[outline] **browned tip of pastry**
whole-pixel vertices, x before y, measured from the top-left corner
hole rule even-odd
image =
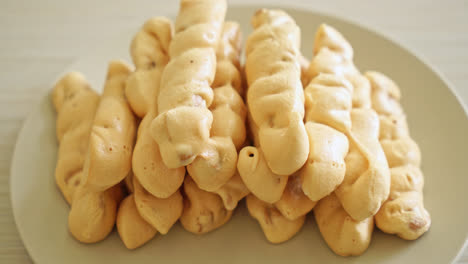
[[[424,219],[420,218],[416,218],[411,221],[410,220],[409,226],[412,230],[416,231],[426,226],[427,222]]]
[[[254,14],[251,19],[251,25],[255,28],[259,26],[259,22],[262,20],[258,18],[269,11],[268,10],[264,8],[260,8],[262,9],[258,9]]]
[[[118,60],[113,60],[109,62],[107,74],[106,76],[106,80],[110,79],[110,77],[117,75],[126,75],[130,74],[131,70],[130,66],[126,63],[122,61]]]
[[[80,89],[90,89],[89,83],[87,81],[84,75],[79,72],[69,72],[60,79],[56,84],[53,89],[52,94],[52,100],[56,111],[59,112],[64,102],[74,96],[76,92]]]

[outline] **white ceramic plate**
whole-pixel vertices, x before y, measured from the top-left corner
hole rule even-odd
[[[311,214],[302,230],[292,240],[280,245],[272,245],[266,241],[258,224],[248,214],[243,203],[236,211],[231,221],[218,230],[203,236],[196,236],[184,231],[178,223],[166,236],[159,235],[142,248],[132,251],[126,249],[115,231],[104,241],[93,245],[81,244],[69,235],[67,227],[68,206],[55,185],[54,176],[57,148],[55,133],[55,115],[48,93],[26,121],[19,136],[12,163],[11,180],[11,192],[14,215],[20,234],[29,253],[34,261],[39,264],[68,263],[270,263],[447,263],[456,257],[465,241],[468,229],[467,190],[468,184],[466,155],[468,148],[468,123],[465,113],[447,83],[426,64],[402,47],[374,32],[343,20],[312,12],[287,9],[302,28],[302,51],[310,57],[314,34],[319,24],[325,22],[336,27],[349,39],[355,50],[355,62],[361,70],[377,70],[388,74],[400,85],[403,95],[402,102],[407,113],[412,136],[420,145],[423,156],[423,170],[425,174],[425,204],[432,216],[432,226],[429,232],[416,241],[409,242],[378,231],[374,232],[370,247],[366,253],[359,257],[345,258],[336,256],[324,243]],[[115,58],[128,58],[128,45],[136,29],[99,44],[93,54],[78,61],[70,70],[81,70],[95,87],[102,87],[108,60]],[[241,22],[245,37],[251,31],[249,23],[251,16],[258,7],[240,7],[230,6],[227,19],[234,19]]]

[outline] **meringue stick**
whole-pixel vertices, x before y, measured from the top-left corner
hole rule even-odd
[[[130,52],[136,70],[130,74],[126,82],[125,94],[133,111],[138,117],[142,118],[146,115],[150,108],[153,100],[155,100],[158,89],[155,89],[155,85],[159,85],[160,75],[163,68],[169,61],[168,51],[170,42],[173,34],[172,24],[170,20],[164,17],[155,17],[146,21],[142,27],[134,37],[131,43]]]
[[[259,146],[271,171],[279,175],[290,175],[302,167],[306,161],[309,150],[308,138],[303,121],[304,113],[304,96],[301,78],[300,29],[289,15],[280,10],[259,9],[252,18],[254,31],[249,37],[246,44],[246,73],[248,85],[247,96],[247,102],[253,122],[258,129]]]
[[[129,249],[134,249],[139,247],[143,245],[150,240],[157,234],[157,230],[143,219],[140,215],[136,207],[134,196],[135,195],[131,194],[124,199],[121,203],[118,210],[116,224],[119,235],[125,246]]]
[[[309,67],[309,73],[312,77],[326,74],[330,74],[343,82],[347,83],[352,96],[351,102],[349,97],[337,96],[342,100],[334,100],[332,105],[338,106],[340,102],[346,102],[346,107],[338,107],[338,109],[347,109],[346,119],[351,122],[342,122],[341,124],[352,124],[339,132],[321,134],[329,137],[334,134],[347,142],[348,150],[341,158],[345,157],[344,162],[345,172],[341,184],[349,190],[355,180],[366,183],[366,180],[371,181],[373,176],[362,177],[369,163],[365,155],[359,152],[357,147],[350,134],[360,126],[366,127],[375,125],[375,115],[370,108],[370,83],[355,67],[352,61],[353,51],[351,46],[338,31],[327,25],[321,25],[316,35],[314,49],[315,56]],[[314,209],[314,214],[322,236],[330,248],[337,254],[343,256],[360,255],[368,248],[372,235],[374,222],[373,216],[367,217],[360,216],[363,220],[355,220],[343,206],[336,193],[340,193],[340,186],[335,191],[320,200]],[[360,189],[355,187],[355,192],[359,198],[374,187],[373,181],[366,184],[360,184]],[[374,116],[374,122],[370,119],[362,118],[360,124],[355,123],[355,118],[361,115],[368,116]],[[370,202],[373,198],[369,197],[361,203],[365,207],[376,206]],[[365,208],[354,208],[348,209],[352,212],[366,212]],[[347,197],[355,204],[359,204],[359,200],[349,194]],[[373,151],[382,153],[381,147],[376,145]],[[335,112],[335,118],[328,121],[339,120]],[[327,150],[322,153],[333,153]],[[343,144],[335,144],[343,148]],[[343,172],[335,168],[335,172]],[[333,142],[340,142],[336,138]],[[373,144],[377,143],[374,138]],[[330,155],[322,155],[326,157]],[[350,110],[351,105],[353,110]]]
[[[83,181],[83,168],[89,141],[89,135],[99,100],[99,95],[91,89],[89,84],[81,73],[75,72],[70,72],[60,79],[53,89],[52,96],[53,105],[57,113],[56,126],[56,133],[59,144],[58,157],[55,172],[55,181],[67,202],[71,205],[73,196],[76,189]]]
[[[193,162],[186,167],[191,177],[202,190],[214,192],[223,186],[236,173],[237,157],[237,149],[240,149],[246,138],[245,119],[247,110],[239,93],[242,85],[239,65],[241,36],[239,24],[233,22],[226,22],[224,24],[217,51],[217,66],[215,80],[213,83],[214,99],[209,109],[213,116],[213,125],[211,131],[211,136],[207,142],[207,146]]]
[[[117,61],[112,61],[109,64],[103,95],[98,107],[90,135],[89,146],[84,169],[84,176],[86,179],[86,186],[96,191],[103,191],[117,184],[127,176],[131,168],[131,162],[132,154],[136,133],[136,121],[124,93],[126,79],[130,73],[129,67],[124,63]]]
[[[306,92],[306,105],[310,99],[313,111],[306,111],[306,120],[311,119],[331,126],[347,136],[349,145],[349,152],[341,153],[347,156],[342,163],[344,156],[340,155],[340,162],[334,163],[338,169],[344,165],[345,173],[343,169],[331,175],[339,175],[342,182],[336,190],[336,195],[342,203],[343,207],[355,220],[359,221],[374,215],[388,195],[390,187],[389,173],[387,164],[377,135],[379,128],[375,112],[368,107],[370,98],[369,88],[370,84],[361,75],[353,63],[353,49],[346,39],[334,28],[323,24],[316,33],[314,49],[315,56],[309,67],[309,73],[312,77],[316,75],[311,84],[322,76],[332,76],[336,78],[332,83],[331,78],[323,79],[318,84],[336,84],[339,79],[343,86],[349,89],[334,90],[329,89],[326,95],[323,90],[315,89]],[[354,171],[350,168],[359,168],[359,162],[366,164],[366,160],[369,165],[368,170]],[[349,115],[354,100],[356,105]],[[357,88],[355,96],[353,84]],[[320,110],[329,108],[331,111]],[[328,190],[332,191],[337,185]],[[361,166],[363,170],[366,166]]]
[[[164,163],[160,151],[159,146],[152,136],[150,126],[152,121],[157,115],[158,108],[157,99],[160,85],[161,75],[169,59],[168,52],[168,48],[172,39],[172,24],[167,18],[159,17],[150,19],[146,22],[141,31],[137,33],[132,43],[131,51],[134,62],[136,66],[136,70],[129,78],[127,82],[126,94],[134,94],[139,95],[133,97],[133,104],[139,106],[148,104],[148,111],[144,116],[140,124],[132,160],[132,169],[140,184],[150,193],[154,196],[160,198],[168,198],[177,191],[183,182],[185,174],[185,167],[173,169],[168,168]],[[141,71],[137,64],[141,64]]]
[[[419,147],[410,136],[405,114],[399,102],[401,95],[399,87],[388,77],[378,72],[368,72],[364,75],[370,80],[372,87],[372,107],[376,110],[379,115],[381,129],[379,138],[385,153],[390,168],[391,178],[391,188],[389,197],[375,216],[376,226],[385,233],[394,234],[406,240],[415,240],[425,233],[429,228],[431,224],[431,218],[423,203],[423,191],[424,179],[422,171],[420,170],[421,158]]]
[[[281,214],[281,212],[273,205],[262,201],[257,198],[253,195],[249,194],[246,199],[247,208],[251,216],[258,221],[262,229],[264,234],[268,241],[275,244],[284,242],[292,238],[295,234],[299,232],[305,221],[305,216],[301,216],[294,220],[290,220]]]
[[[343,208],[335,193],[332,193],[319,201],[314,209],[315,218],[321,234],[325,241],[332,251],[341,256],[357,256],[362,254],[368,247],[370,243],[374,226],[374,221],[372,216],[361,221],[357,221],[350,217]]]
[[[150,127],[152,136],[159,145],[162,158],[168,168],[177,168],[191,164],[199,154],[207,148],[211,149],[218,147],[208,143],[213,120],[213,116],[209,108],[213,101],[213,91],[211,87],[215,76],[216,66],[216,49],[218,45],[226,11],[226,0],[204,0],[198,1],[182,0],[175,25],[175,34],[169,46],[170,61],[163,71],[158,99],[158,115],[151,123]]]
[[[205,191],[199,188],[190,176],[185,178],[183,189],[184,191],[184,209],[180,219],[181,224],[186,230],[195,234],[203,234],[214,230],[225,224],[232,216],[232,210],[228,210],[225,208],[221,197],[216,194]]]
[[[302,189],[307,197],[313,201],[317,201],[333,192],[341,183],[344,179],[346,168],[344,159],[348,152],[349,147],[349,143],[345,134],[351,127],[351,121],[350,114],[352,103],[352,87],[350,83],[342,77],[330,74],[318,74],[305,89],[306,105],[305,125],[309,140],[309,149],[308,160],[299,173],[302,183]]]

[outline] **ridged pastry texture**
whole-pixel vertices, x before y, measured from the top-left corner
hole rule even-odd
[[[351,120],[350,113],[352,105],[352,95],[353,89],[351,84],[347,80],[340,76],[329,74],[320,74],[312,80],[305,90],[305,106],[306,112],[304,121],[309,140],[309,152],[307,161],[299,173],[302,183],[302,189],[307,196],[313,201],[317,201],[333,192],[341,183],[344,179],[346,168],[344,159],[348,152],[349,146],[348,139],[345,134],[351,129]]]
[[[283,175],[290,175],[302,167],[306,160],[309,149],[307,134],[303,123],[304,111],[304,97],[301,79],[300,29],[289,15],[283,11],[277,10],[260,9],[253,15],[252,22],[255,31],[249,36],[246,45],[246,75],[248,84],[247,101],[251,118],[258,131],[258,142],[268,166],[274,174]]]
[[[224,225],[230,218],[239,200],[246,196],[249,192],[237,172],[237,150],[244,144],[246,135],[245,126],[246,108],[240,95],[242,91],[242,78],[240,71],[241,34],[239,25],[234,22],[225,22],[217,50],[217,66],[215,79],[213,83],[214,97],[210,110],[213,114],[213,125],[209,144],[219,147],[201,153],[187,168],[189,173],[184,182],[184,210],[180,219],[183,227],[190,232],[197,234],[207,233]],[[225,149],[229,148],[232,155],[226,155]]]
[[[390,167],[391,177],[391,188],[389,197],[375,216],[375,221],[378,228],[386,233],[395,234],[404,239],[409,240],[415,240],[425,233],[429,228],[431,224],[431,218],[423,203],[423,191],[424,179],[422,171],[420,170],[421,156],[419,148],[416,142],[411,138],[409,133],[405,115],[399,102],[400,98],[400,90],[396,84],[388,77],[378,72],[368,72],[364,75],[370,80],[372,88],[372,107],[376,110],[379,115],[380,121],[380,140]]]
[[[378,139],[379,129],[379,120],[377,114],[371,109],[352,109],[351,116],[353,126],[348,136],[350,141],[350,150],[345,159],[346,165],[346,173],[343,182],[335,191],[335,192],[343,207],[354,220],[359,221],[374,216],[388,197],[390,189],[390,173],[385,155]]]
[[[366,158],[376,154],[382,159],[382,150],[372,132],[378,131],[378,122],[376,122],[376,115],[370,108],[370,83],[356,68],[353,63],[353,51],[351,46],[339,32],[330,26],[322,24],[316,34],[314,50],[316,56],[309,66],[309,73],[313,79],[321,75],[330,75],[351,87],[352,98],[340,96],[336,98],[347,99],[335,102],[346,102],[346,108],[338,107],[340,110],[353,108],[344,115],[342,110],[340,115],[350,119],[350,126],[346,126],[347,122],[341,122],[341,127],[346,127],[345,133],[348,149],[344,160],[345,172],[341,185],[333,192],[319,201],[314,209],[314,214],[322,236],[330,248],[338,255],[346,256],[362,254],[368,247],[370,243],[374,225],[373,216],[363,217],[380,204],[378,199],[373,199],[376,197],[382,199],[388,191],[385,187],[387,183],[385,173],[388,173],[388,168],[381,162],[375,163],[383,166],[376,166],[381,170],[372,170],[372,174],[365,174],[370,164]],[[350,201],[345,201],[348,209],[346,210],[336,193],[340,193],[340,188],[342,195],[347,197]],[[380,186],[380,192],[375,193],[371,192],[369,197],[364,197],[376,186]],[[373,137],[371,144],[360,139],[369,136]],[[360,220],[353,219],[349,212],[352,212],[355,217],[364,218]],[[373,177],[378,180],[374,183],[381,183],[376,185],[371,181]],[[335,138],[343,132],[335,131]],[[343,150],[344,145],[335,140]],[[358,185],[354,186],[354,180],[359,180]],[[330,131],[326,136],[330,137],[333,135]],[[328,155],[335,152],[325,151]],[[366,150],[363,155],[360,150]],[[334,116],[339,116],[337,111]],[[360,203],[361,198],[365,199]],[[371,146],[370,150],[367,146]]]
[[[211,86],[214,80],[216,69],[216,50],[220,37],[226,11],[226,0],[202,0],[198,1],[182,0],[175,25],[175,34],[169,46],[170,61],[163,71],[158,98],[158,115],[151,123],[151,134],[159,145],[162,158],[168,168],[178,168],[192,163],[198,155],[208,148],[216,147],[209,144],[210,131],[214,117],[208,108],[212,105],[214,95]]]
[[[150,126],[153,119],[157,116],[158,110],[158,105],[157,101],[160,85],[161,75],[169,59],[169,46],[172,39],[172,25],[171,21],[163,17],[158,17],[148,20],[143,27],[136,35],[132,43],[131,52],[136,69],[127,82],[126,94],[136,94],[133,97],[133,105],[140,106],[148,104],[148,108],[147,113],[142,113],[144,116],[139,126],[137,138],[132,159],[132,168],[141,185],[150,193],[155,196],[161,198],[167,198],[176,192],[182,184],[186,172],[185,167],[172,169],[167,167],[163,161],[158,143],[152,138]],[[133,80],[141,80],[141,85],[137,82],[133,83]],[[136,107],[133,108],[135,112]]]
[[[193,162],[187,166],[187,170],[192,178],[202,190],[213,192],[219,189],[231,178],[237,173],[237,150],[244,144],[246,136],[245,120],[247,110],[242,98],[239,93],[242,89],[242,83],[239,68],[239,63],[241,48],[241,37],[240,26],[234,22],[226,22],[224,24],[217,50],[217,65],[215,79],[213,85],[214,99],[209,109],[213,116],[213,125],[211,131],[211,136],[207,142],[207,146]]]
[[[94,243],[103,240],[112,230],[115,224],[117,207],[122,197],[122,190],[119,184],[102,191],[92,189],[87,184],[87,178],[84,172],[84,165],[88,152],[89,139],[94,118],[99,102],[99,97],[90,87],[84,76],[76,72],[72,72],[65,75],[55,86],[52,94],[53,104],[57,111],[57,137],[60,145],[59,149],[56,172],[56,183],[71,207],[68,219],[68,226],[71,234],[78,240],[84,243]]]
[[[374,111],[369,108],[369,84],[354,65],[353,60],[354,53],[350,44],[337,30],[323,23],[317,31],[314,42],[314,58],[311,62],[308,73],[312,83],[306,89],[306,120],[312,120],[328,125],[347,136],[349,145],[348,150],[344,151],[343,144],[336,144],[336,146],[341,145],[341,151],[331,152],[339,155],[328,161],[330,173],[325,173],[320,169],[316,169],[323,175],[333,175],[333,177],[322,177],[322,181],[308,181],[316,184],[310,186],[328,186],[327,192],[323,192],[319,197],[313,197],[312,201],[331,193],[336,187],[336,194],[345,209],[353,219],[360,221],[374,215],[388,196],[390,188],[390,177],[387,163],[378,139],[379,124]],[[329,89],[315,87],[314,82]],[[306,194],[310,194],[313,189],[304,190]],[[334,87],[344,87],[348,89],[338,89]],[[339,143],[343,139],[335,138]],[[316,154],[320,159],[325,157]],[[328,148],[334,144],[327,144]],[[324,135],[330,136],[331,132]],[[307,184],[302,187],[307,188]]]

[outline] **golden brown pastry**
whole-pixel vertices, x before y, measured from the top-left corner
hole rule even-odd
[[[55,86],[52,93],[52,98],[55,109],[57,111],[56,132],[59,145],[58,155],[55,173],[55,180],[57,185],[68,203],[71,204],[74,193],[77,187],[82,183],[83,177],[83,168],[89,141],[89,135],[96,110],[99,100],[99,95],[91,89],[89,84],[81,73],[75,72],[70,72],[60,79]]]
[[[336,195],[333,193],[318,202],[314,209],[315,218],[321,234],[328,245],[335,253],[341,256],[357,256],[362,254],[368,247],[370,243],[374,226],[374,221],[372,216],[361,221],[356,221],[346,213]]]
[[[241,37],[240,26],[234,22],[226,22],[223,27],[221,38],[218,44],[217,53],[217,65],[215,79],[212,85],[214,93],[214,97],[213,102],[209,108],[213,115],[213,123],[211,131],[211,137],[207,142],[207,146],[193,162],[186,167],[193,180],[197,183],[198,187],[204,190],[213,192],[222,187],[236,173],[237,157],[237,151],[245,141],[246,134],[245,129],[245,119],[247,110],[239,93],[242,89],[242,83],[239,67]]]
[[[134,177],[133,185],[134,187],[134,196],[137,209],[143,219],[156,229],[160,233],[164,235],[167,234],[170,229],[177,221],[181,215],[183,210],[183,198],[179,190],[177,191],[169,197],[164,199],[153,196],[143,188],[136,177]]]
[[[386,158],[378,139],[379,133],[379,120],[377,114],[371,109],[353,109],[351,112],[352,127],[348,135],[350,142],[350,149],[348,154],[345,159],[346,165],[346,173],[343,182],[335,191],[336,194],[346,212],[356,221],[361,221],[376,214],[382,204],[388,197],[390,189],[390,174]]]
[[[70,233],[79,241],[85,243],[94,243],[103,240],[113,229],[116,219],[117,209],[123,195],[122,188],[119,184],[104,191],[95,191],[87,187],[86,184],[82,184],[76,191],[73,198],[73,202],[68,217],[68,224]]]
[[[162,158],[167,167],[176,168],[190,164],[206,148],[213,120],[213,116],[209,108],[213,101],[213,91],[211,87],[215,76],[216,64],[216,51],[222,28],[226,11],[226,0],[202,0],[198,1],[182,0],[175,25],[175,34],[169,48],[170,61],[163,72],[158,99],[158,116],[151,122],[151,134],[159,145]]]
[[[133,193],[124,199],[121,203],[118,210],[116,223],[118,232],[120,237],[124,244],[128,249],[134,249],[139,247],[143,245],[150,240],[157,234],[157,230],[142,218],[137,210]]]
[[[133,101],[129,99],[134,110],[138,107],[148,105],[147,111],[141,112],[144,116],[139,128],[132,160],[133,170],[141,185],[150,193],[154,196],[161,198],[167,198],[176,192],[183,182],[185,174],[185,167],[173,169],[168,168],[163,162],[159,147],[152,137],[150,127],[152,121],[157,115],[158,108],[157,99],[159,90],[161,75],[169,59],[169,45],[172,39],[172,24],[168,19],[161,17],[157,17],[147,21],[140,32],[135,36],[131,50],[133,59],[137,69],[129,78],[127,82],[126,95],[132,94]],[[133,80],[142,82],[133,82]]]
[[[130,49],[131,56],[136,69],[128,77],[126,85],[125,94],[134,113],[142,119],[151,107],[152,101],[156,99],[158,89],[153,88],[155,85],[159,86],[160,75],[163,68],[169,60],[168,54],[169,46],[173,34],[172,23],[170,20],[164,17],[154,17],[147,21],[133,38]]]
[[[314,191],[323,195],[310,198],[315,200],[329,194],[334,190],[343,207],[355,220],[360,221],[374,215],[388,196],[390,185],[388,166],[381,146],[378,140],[379,122],[376,113],[369,108],[370,104],[370,84],[359,72],[353,62],[353,49],[344,37],[335,29],[323,23],[316,33],[314,51],[315,56],[309,67],[309,77],[314,78],[311,83],[306,89],[306,121],[319,122],[347,135],[349,143],[349,153],[342,138],[335,137],[336,144],[327,144],[328,147],[335,145],[335,160],[328,160],[328,169],[330,173],[321,173],[326,176],[330,175],[334,177],[322,177],[320,186],[328,186],[327,192]],[[303,179],[317,175],[321,175],[312,171],[309,175],[302,175]],[[332,132],[322,133],[329,138],[326,142],[331,139]],[[323,159],[328,156],[320,155],[320,150],[314,155]],[[307,190],[307,185],[303,185],[306,195],[313,192]],[[310,137],[309,141],[314,141],[314,137]],[[336,152],[341,145],[341,152]],[[308,188],[314,190],[313,185]],[[341,186],[335,189],[341,182]],[[344,175],[344,166],[346,171]]]
[[[303,225],[305,220],[305,216],[301,216],[294,220],[290,220],[283,216],[280,212],[274,205],[266,203],[258,199],[253,195],[249,194],[246,199],[247,207],[250,215],[258,221],[268,241],[272,243],[281,243],[286,241],[292,238],[300,230]]]
[[[247,93],[247,100],[252,120],[258,130],[258,141],[268,166],[274,174],[289,175],[301,168],[306,161],[309,150],[308,140],[303,121],[304,113],[304,97],[301,79],[300,29],[291,17],[283,11],[277,10],[259,9],[252,18],[254,31],[249,37],[246,44],[246,74],[249,87]]]
[[[225,209],[222,199],[216,194],[205,191],[199,188],[194,181],[190,177],[186,177],[184,183],[183,189],[185,194],[184,201],[184,209],[180,219],[182,226],[188,231],[197,234],[203,234],[214,230],[225,224],[231,217],[233,211]]]
[[[366,78],[359,73],[353,62],[353,49],[344,37],[335,29],[324,24],[319,27],[315,40],[314,53],[316,55],[310,65],[308,74],[313,78],[331,74],[337,83],[342,83],[342,87],[347,88],[348,93],[343,89],[335,92],[329,91],[335,99],[326,104],[320,100],[325,107],[334,106],[342,111],[335,111],[329,114],[324,123],[332,126],[328,129],[337,129],[333,133],[322,128],[322,133],[315,136],[317,138],[324,138],[323,144],[329,141],[325,138],[334,136],[335,144],[323,146],[336,146],[326,151],[316,151],[316,157],[323,159],[333,154],[340,159],[334,161],[328,158],[333,166],[324,167],[317,171],[323,174],[322,180],[335,179],[334,184],[323,189],[331,191],[341,177],[343,188],[350,190],[350,179],[356,179],[366,168],[365,159],[356,148],[352,137],[353,131],[361,126],[365,127],[377,123],[363,117],[359,125],[355,123],[352,116],[361,111],[370,111],[368,110],[350,110],[359,108],[370,109],[370,85]],[[340,192],[341,185],[335,191],[320,200],[314,209],[314,214],[321,233],[328,245],[336,254],[345,256],[362,254],[369,246],[373,230],[373,217],[371,216],[359,221],[354,220],[344,207],[336,194]],[[347,206],[352,202],[351,212],[359,212],[372,205],[373,196],[367,198],[362,202],[363,208],[357,208],[359,201],[366,192],[374,187],[371,182],[367,183],[362,177],[360,186],[354,186],[356,197],[350,194],[346,197],[351,199]],[[374,147],[382,152],[381,145]],[[342,151],[346,151],[343,157],[343,152],[338,152],[340,145]],[[372,117],[372,113],[362,115]],[[307,92],[306,94],[306,113],[307,111]],[[317,190],[309,193],[321,193]],[[303,189],[308,186],[304,184],[302,189]],[[321,181],[327,183],[330,181]]]
[[[102,98],[99,104],[93,124],[90,136],[88,152],[85,163],[84,174],[87,186],[97,191],[103,191],[117,184],[127,176],[131,168],[131,161],[133,148],[136,132],[136,121],[125,96],[124,92],[126,79],[130,73],[128,66],[119,61],[113,61],[109,63],[106,81]]]
[[[375,216],[376,226],[384,232],[391,234],[395,234],[404,239],[409,240],[413,240],[418,238],[428,230],[431,224],[431,218],[424,206],[423,199],[423,191],[424,179],[423,174],[420,169],[421,157],[418,145],[411,139],[403,110],[399,102],[401,94],[399,88],[393,81],[383,74],[376,72],[368,72],[364,75],[369,79],[372,86],[372,106],[380,116],[380,140],[390,167],[391,179],[391,185],[390,196]]]

